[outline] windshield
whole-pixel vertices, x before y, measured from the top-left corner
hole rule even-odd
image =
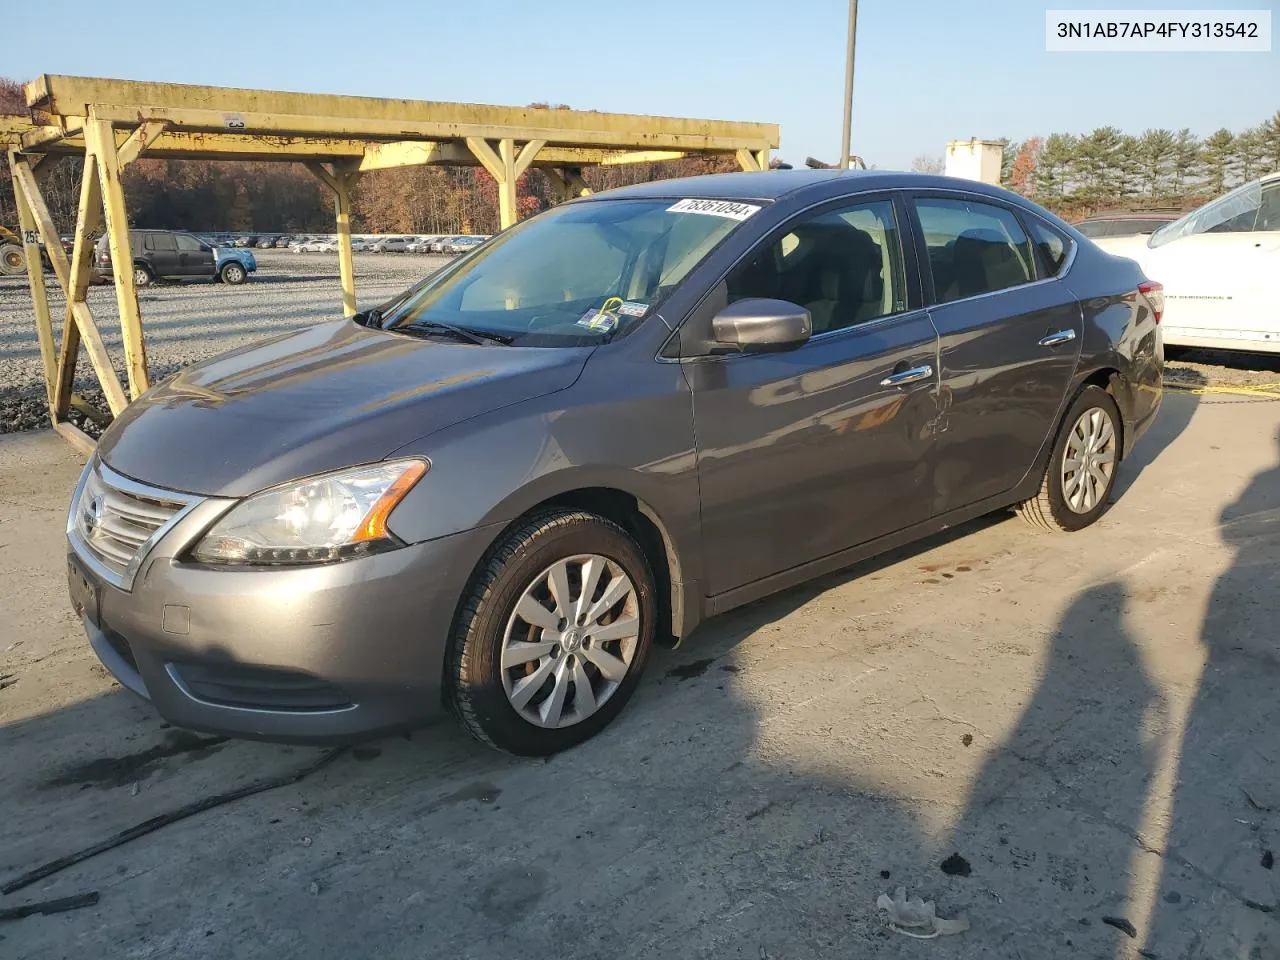
[[[748,203],[648,200],[595,200],[556,207],[481,244],[470,254],[417,285],[383,310],[382,328],[407,333],[445,325],[495,337],[520,346],[574,346],[601,343],[639,324],[713,247],[759,207]]]
[[[1261,181],[1254,181],[1243,185],[1229,192],[1218,199],[1156,230],[1148,241],[1148,247],[1155,248],[1188,235],[1210,232],[1230,232],[1252,230],[1262,198]]]

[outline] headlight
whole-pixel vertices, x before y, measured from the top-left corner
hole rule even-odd
[[[192,559],[202,562],[268,565],[321,563],[369,554],[402,545],[386,528],[387,516],[428,469],[428,463],[414,458],[349,469],[266,490],[239,503],[212,526],[192,552]]]

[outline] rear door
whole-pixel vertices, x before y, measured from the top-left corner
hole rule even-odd
[[[183,233],[175,234],[182,276],[194,276],[213,277],[214,257],[212,249],[192,235]]]
[[[1040,263],[1018,212],[1010,205],[976,194],[922,191],[913,194],[912,205],[930,304],[929,313],[940,337],[941,417],[932,471],[932,513],[937,515],[1010,491],[1027,473],[1054,428],[1079,357],[1083,330],[1080,306],[1060,275],[1070,266],[1065,247],[1056,264]],[[1039,235],[1050,227],[1027,214]],[[1059,243],[1071,242],[1058,234]]]
[[[806,344],[788,352],[701,356],[684,364],[694,395],[707,588],[715,595],[926,520],[931,506],[926,471],[936,404],[937,336],[914,291],[908,291],[901,225],[903,211],[888,195],[849,199],[800,215],[771,234],[730,275],[685,327],[707,324],[717,308],[740,299],[766,297],[787,300],[807,307],[813,319],[813,336]]]

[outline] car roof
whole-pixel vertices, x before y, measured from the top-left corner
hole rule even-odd
[[[584,199],[700,198],[774,201],[783,197],[811,192],[831,193],[829,187],[836,181],[848,181],[849,192],[901,188],[962,189],[999,196],[1005,195],[1006,191],[978,182],[934,175],[892,171],[870,170],[804,169],[715,174],[650,182],[609,190]]]

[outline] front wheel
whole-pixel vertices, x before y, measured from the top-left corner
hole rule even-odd
[[[488,555],[463,600],[446,665],[447,698],[454,713],[475,738],[516,755],[548,755],[585,741],[611,723],[635,690],[654,637],[656,609],[654,580],[649,564],[634,540],[618,524],[584,511],[558,510],[533,516],[509,532]]]
[[[1038,495],[1020,504],[1017,509],[1023,518],[1034,525],[1048,530],[1075,531],[1094,523],[1105,511],[1114,484],[1122,448],[1122,423],[1118,407],[1110,394],[1095,384],[1081,391],[1063,418]]]
[[[246,271],[242,265],[238,263],[228,263],[223,266],[220,276],[223,282],[228,284],[235,285],[243,283],[247,276]]]

